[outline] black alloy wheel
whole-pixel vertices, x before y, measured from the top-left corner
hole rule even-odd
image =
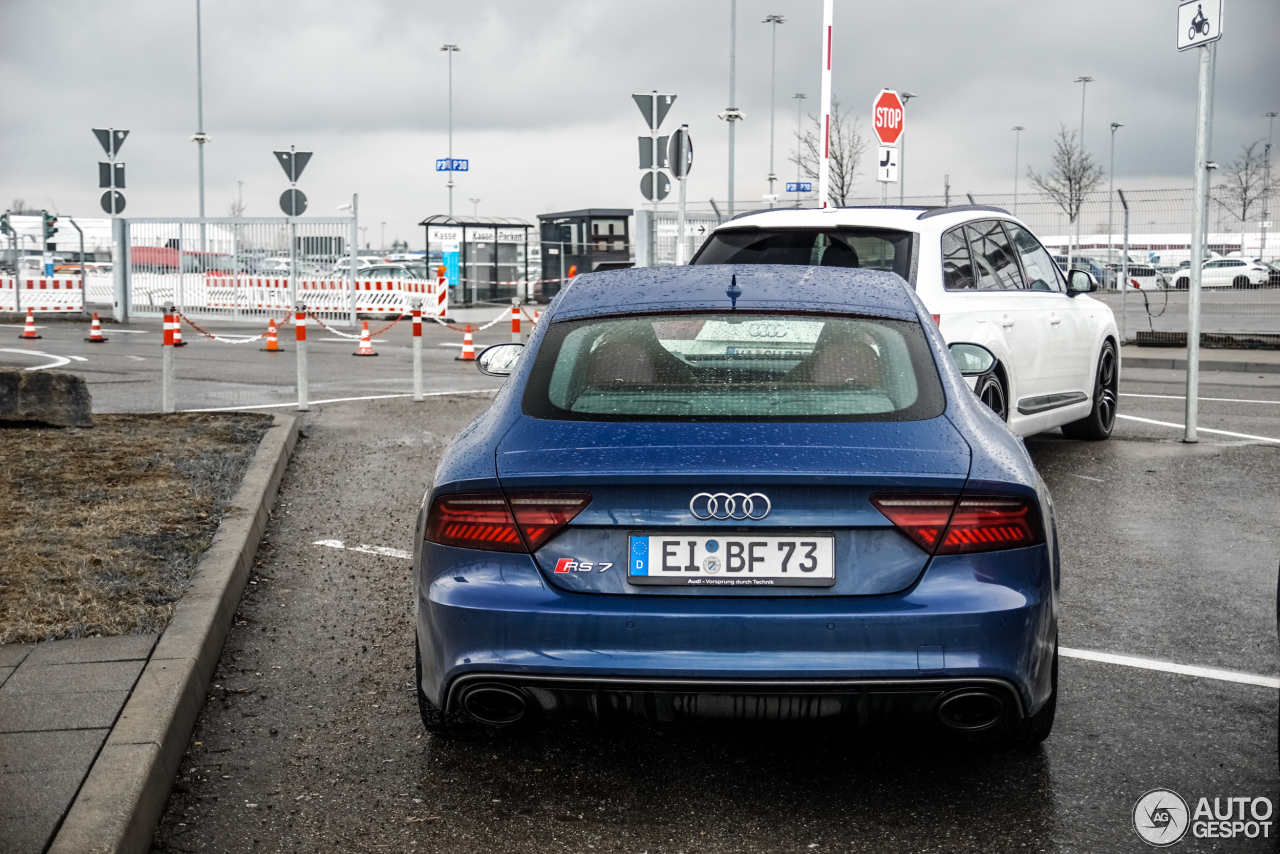
[[[979,377],[975,391],[981,402],[994,412],[1001,420],[1007,423],[1009,414],[1007,393],[999,374],[993,370]]]
[[[1183,290],[1187,290],[1189,287],[1189,277],[1181,277],[1176,280],[1176,289]]]
[[[1067,438],[1091,441],[1098,441],[1108,439],[1113,430],[1117,413],[1119,372],[1116,347],[1113,341],[1107,339],[1102,348],[1098,362],[1092,409],[1085,418],[1063,425],[1062,432]]]
[[[1233,287],[1237,289],[1246,289],[1250,287],[1250,280],[1245,276],[1241,275],[1236,277],[1233,281]]]

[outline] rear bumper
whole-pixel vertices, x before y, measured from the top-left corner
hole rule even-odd
[[[976,692],[998,698],[1002,710],[994,717],[1021,718],[1026,713],[1018,691],[1009,681],[989,678],[929,677],[903,679],[761,680],[600,678],[476,672],[469,672],[453,680],[444,699],[445,712],[454,713],[464,708],[464,698],[473,690],[502,686],[523,693],[533,714],[578,719],[642,718],[652,720],[814,721],[837,720],[859,724],[877,720],[924,722],[937,720],[939,708],[947,698]]]
[[[1046,547],[935,559],[911,589],[895,595],[867,597],[667,597],[570,593],[547,584],[528,556],[486,553],[425,544],[426,565],[452,568],[418,587],[417,630],[423,662],[423,691],[436,705],[452,708],[466,686],[482,680],[520,686],[547,713],[581,712],[588,701],[593,715],[617,709],[633,715],[666,704],[671,708],[705,705],[758,697],[825,698],[820,706],[856,716],[891,694],[911,707],[933,704],[942,693],[970,685],[996,685],[1013,692],[1019,713],[1034,713],[1048,697],[1056,627],[1057,597]],[[603,706],[586,696],[611,696]]]

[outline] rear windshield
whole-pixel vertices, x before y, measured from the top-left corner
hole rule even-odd
[[[733,312],[597,318],[552,323],[539,349],[523,399],[523,410],[532,417],[563,420],[602,421],[908,421],[938,417],[946,404],[930,349],[919,323],[876,318],[763,312]]]
[[[714,232],[692,260],[691,264],[771,264],[860,268],[893,272],[905,279],[910,279],[911,233],[885,229],[845,227],[824,229],[812,228],[774,229],[756,228],[724,229]]]

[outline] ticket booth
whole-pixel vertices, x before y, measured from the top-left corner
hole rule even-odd
[[[451,305],[472,305],[480,303],[510,303],[512,298],[531,299],[535,289],[530,279],[530,232],[532,224],[517,218],[480,218],[464,216],[432,215],[419,224],[426,229],[427,257],[445,268]]]
[[[634,256],[630,233],[631,209],[584,209],[539,215],[542,269],[536,298],[547,302],[556,295],[570,276],[571,269],[576,268],[577,273],[595,272],[634,266]]]

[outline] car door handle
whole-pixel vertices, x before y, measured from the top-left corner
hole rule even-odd
[[[1061,318],[1051,316],[1050,321],[1049,319],[1050,324],[1055,326],[1061,323]]]
[[[1002,318],[1001,323],[1002,328],[1010,328],[1014,326],[1014,320],[1007,315]]]

